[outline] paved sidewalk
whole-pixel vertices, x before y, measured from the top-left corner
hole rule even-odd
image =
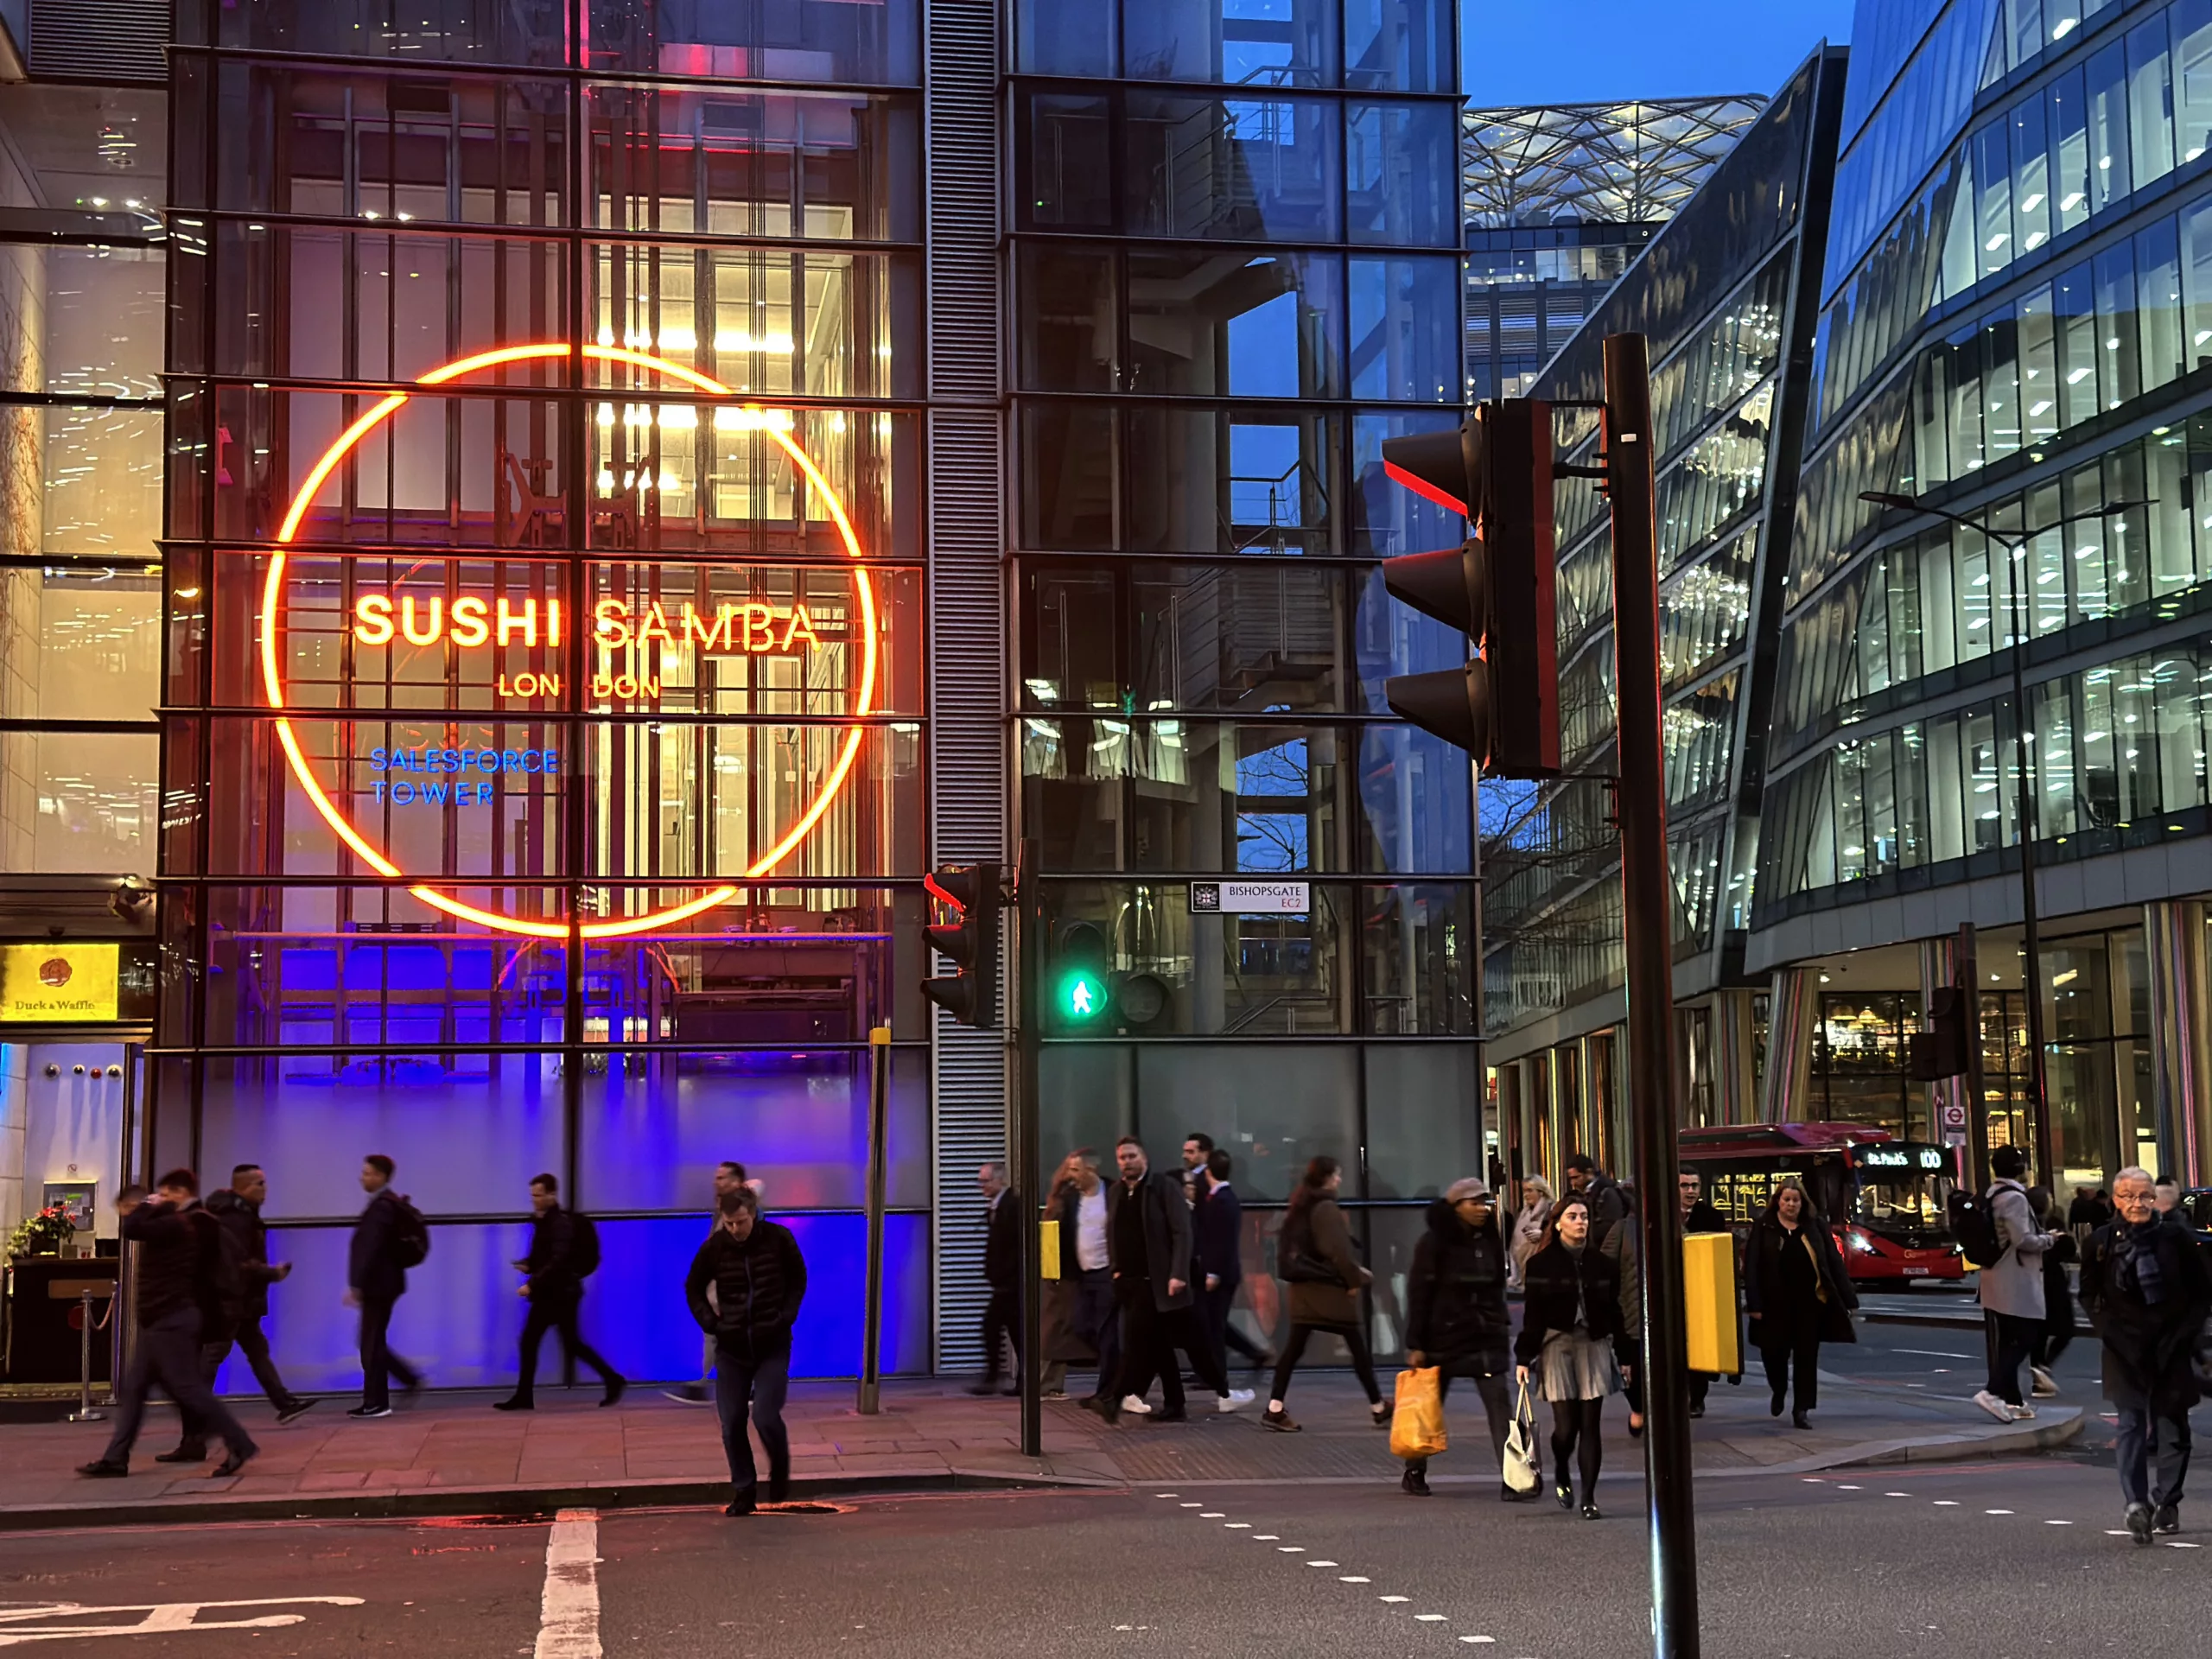
[[[103,1446],[106,1424],[0,1424],[0,1453],[8,1470],[0,1529],[219,1518],[535,1512],[581,1503],[609,1507],[720,1502],[727,1480],[713,1411],[639,1389],[611,1411],[581,1389],[542,1390],[537,1413],[503,1414],[489,1410],[490,1394],[430,1394],[379,1421],[347,1421],[345,1400],[330,1400],[289,1428],[276,1428],[257,1401],[244,1414],[264,1451],[240,1477],[215,1481],[202,1465],[169,1466],[150,1459],[174,1442],[175,1415],[156,1407],[126,1479],[91,1483],[73,1472]],[[887,1383],[880,1415],[857,1415],[851,1384],[797,1384],[788,1406],[796,1497],[986,1484],[1120,1485],[1164,1481],[1389,1481],[1400,1470],[1347,1374],[1303,1373],[1289,1399],[1304,1432],[1287,1436],[1262,1429],[1254,1407],[1238,1414],[1195,1414],[1186,1425],[1153,1425],[1127,1415],[1113,1428],[1070,1402],[1047,1402],[1042,1459],[1019,1452],[1016,1401],[973,1397],[942,1381]],[[1764,1387],[1717,1382],[1695,1433],[1695,1467],[1702,1477],[1803,1471],[1853,1463],[2020,1452],[2072,1438],[2082,1427],[2077,1408],[2049,1407],[2034,1423],[2003,1427],[1966,1402],[1824,1378],[1815,1429],[1802,1433],[1768,1416]],[[1494,1481],[1479,1402],[1463,1383],[1446,1403],[1456,1446],[1433,1465],[1432,1480]],[[1608,1408],[1608,1467],[1623,1471],[1641,1466],[1641,1448],[1626,1435],[1624,1404]]]

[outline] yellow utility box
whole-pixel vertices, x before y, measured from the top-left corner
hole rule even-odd
[[[1060,1222],[1056,1219],[1046,1219],[1039,1222],[1040,1277],[1046,1281],[1058,1281],[1061,1275],[1061,1250],[1059,1236]]]
[[[1735,1250],[1732,1233],[1688,1234],[1683,1239],[1688,1366],[1690,1370],[1722,1375],[1735,1375],[1742,1370],[1735,1276]]]

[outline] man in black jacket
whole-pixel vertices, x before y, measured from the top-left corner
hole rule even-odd
[[[2153,1533],[2177,1533],[2179,1504],[2192,1451],[2189,1414],[2202,1393],[2192,1365],[2192,1349],[2212,1307],[2212,1271],[2183,1218],[2157,1211],[2153,1178],[2140,1166],[2120,1170],[2113,1185],[2116,1217],[2094,1230],[2082,1256],[2078,1291],[2102,1346],[2102,1391],[2115,1407],[2117,1460],[2128,1530],[2139,1548],[2151,1545]]]
[[[1193,1272],[1200,1276],[1199,1306],[1217,1364],[1225,1373],[1227,1351],[1233,1346],[1252,1366],[1268,1366],[1273,1358],[1233,1326],[1231,1314],[1242,1279],[1241,1246],[1242,1241],[1241,1201],[1230,1182],[1234,1161],[1226,1148],[1214,1147],[1207,1152],[1197,1190],[1198,1196],[1193,1211],[1194,1255]]]
[[[1021,1355],[1020,1264],[1021,1202],[1008,1185],[1006,1166],[992,1161],[979,1167],[978,1185],[986,1201],[983,1270],[988,1293],[981,1327],[987,1368],[983,1378],[969,1390],[972,1395],[985,1395],[999,1393],[1002,1349],[1012,1353],[1014,1366],[1003,1391],[1007,1395],[1018,1394]]]
[[[258,1165],[235,1166],[230,1187],[210,1193],[203,1207],[222,1230],[237,1296],[233,1315],[223,1323],[232,1328],[210,1327],[202,1351],[203,1376],[212,1390],[233,1343],[245,1356],[257,1382],[276,1410],[279,1425],[290,1424],[316,1402],[290,1393],[275,1367],[260,1322],[268,1315],[268,1287],[289,1275],[290,1263],[271,1265],[267,1260],[267,1227],[258,1214],[267,1190],[266,1175]],[[207,1457],[205,1425],[184,1412],[179,1446],[156,1458],[158,1462],[195,1462]]]
[[[191,1171],[179,1168],[162,1177],[151,1200],[140,1188],[128,1188],[118,1197],[121,1238],[139,1247],[135,1267],[137,1340],[119,1392],[120,1409],[111,1439],[100,1458],[79,1468],[80,1474],[95,1478],[125,1476],[150,1389],[156,1383],[175,1401],[187,1421],[214,1428],[230,1451],[214,1473],[222,1478],[236,1474],[259,1448],[205,1380],[201,1353],[206,1332],[228,1317],[219,1306],[222,1245],[218,1222],[196,1204],[197,1179]]]
[[[556,1329],[570,1368],[580,1359],[600,1375],[605,1390],[601,1407],[615,1406],[627,1383],[580,1335],[579,1318],[584,1277],[597,1268],[595,1260],[583,1260],[578,1247],[584,1236],[576,1217],[558,1203],[558,1178],[547,1172],[531,1179],[533,1232],[529,1255],[514,1264],[527,1275],[518,1293],[531,1304],[521,1338],[518,1384],[509,1399],[494,1402],[493,1408],[506,1411],[534,1409],[535,1365],[545,1332]]]
[[[1485,1407],[1496,1460],[1500,1466],[1512,1414],[1505,1382],[1511,1368],[1511,1321],[1505,1298],[1507,1260],[1491,1192],[1479,1178],[1456,1180],[1428,1211],[1427,1229],[1415,1248],[1407,1281],[1406,1359],[1409,1367],[1438,1369],[1440,1402],[1454,1377],[1472,1380]],[[1428,1496],[1425,1459],[1410,1459],[1401,1485],[1410,1495]],[[1509,1503],[1520,1496],[1501,1483],[1501,1497]]]
[[[805,1293],[807,1272],[796,1239],[786,1227],[760,1218],[758,1194],[739,1186],[718,1200],[719,1224],[696,1255],[686,1279],[687,1301],[696,1322],[716,1341],[715,1397],[734,1498],[723,1512],[731,1516],[751,1515],[756,1507],[757,1472],[747,1433],[747,1409],[769,1458],[768,1502],[779,1503],[787,1497],[790,1479],[789,1438],[781,1414],[787,1389],[792,1329]]]
[[[1618,1183],[1596,1166],[1592,1157],[1580,1152],[1570,1154],[1565,1164],[1566,1178],[1570,1195],[1583,1198],[1590,1204],[1593,1241],[1601,1238],[1605,1231],[1625,1218],[1630,1206]]]
[[[1173,1350],[1186,1351],[1202,1385],[1214,1391],[1220,1411],[1232,1411],[1253,1401],[1252,1390],[1231,1391],[1203,1328],[1194,1319],[1192,1275],[1192,1236],[1189,1206],[1182,1182],[1176,1175],[1150,1171],[1145,1148],[1134,1136],[1123,1136],[1116,1147],[1119,1179],[1109,1185],[1107,1231],[1115,1293],[1121,1316],[1122,1380],[1113,1389],[1103,1392],[1096,1409],[1111,1423],[1131,1401],[1154,1422],[1185,1421],[1185,1397]],[[1161,1381],[1164,1405],[1157,1412],[1142,1407],[1142,1398],[1155,1375]]]
[[[390,1416],[389,1382],[396,1376],[410,1396],[423,1386],[423,1374],[389,1347],[388,1331],[396,1302],[406,1291],[406,1273],[400,1253],[400,1233],[404,1217],[401,1198],[389,1186],[397,1166],[390,1157],[378,1154],[365,1157],[359,1179],[371,1198],[358,1220],[350,1242],[346,1304],[360,1309],[359,1347],[364,1376],[364,1402],[346,1414],[357,1419]]]

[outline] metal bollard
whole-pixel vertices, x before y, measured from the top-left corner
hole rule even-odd
[[[67,1419],[72,1422],[95,1422],[105,1421],[106,1414],[92,1407],[90,1369],[94,1321],[92,1313],[93,1293],[88,1288],[80,1292],[80,1396],[79,1408]]]

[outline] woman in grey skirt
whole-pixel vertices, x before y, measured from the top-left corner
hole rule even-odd
[[[1525,1384],[1535,1370],[1541,1396],[1552,1404],[1554,1426],[1550,1439],[1555,1469],[1554,1496],[1563,1510],[1575,1506],[1568,1461],[1574,1459],[1582,1483],[1581,1516],[1589,1521],[1600,1518],[1595,1498],[1602,1458],[1601,1409],[1607,1396],[1620,1390],[1623,1380],[1612,1343],[1621,1328],[1618,1267],[1591,1243],[1591,1211],[1586,1200],[1570,1196],[1557,1205],[1548,1223],[1544,1244],[1529,1259],[1524,1270],[1524,1321],[1516,1348],[1517,1377]]]

